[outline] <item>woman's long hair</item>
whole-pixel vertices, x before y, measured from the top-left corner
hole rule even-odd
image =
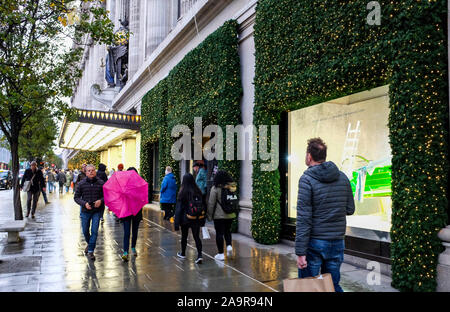
[[[233,180],[231,176],[228,172],[222,170],[218,170],[214,178],[213,184],[217,187],[226,185],[228,183],[233,182]]]
[[[201,191],[195,182],[193,175],[189,173],[186,173],[183,177],[179,193],[178,194],[178,198],[176,198],[180,201],[184,201],[184,202],[188,201],[192,198],[194,194],[199,196],[203,196]]]

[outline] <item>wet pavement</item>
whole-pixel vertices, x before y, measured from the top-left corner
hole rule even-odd
[[[100,226],[95,253],[96,261],[89,261],[83,252],[86,245],[81,229],[79,214],[80,208],[73,200],[73,193],[61,195],[57,193],[48,194],[50,204],[45,205],[41,195],[36,213],[36,219],[29,218],[25,230],[19,234],[23,240],[19,243],[6,244],[7,234],[0,232],[0,292],[87,292],[152,292],[157,291],[168,292],[177,291],[188,292],[199,291],[222,292],[267,292],[282,291],[282,279],[297,277],[296,259],[293,248],[283,244],[266,246],[258,244],[251,238],[238,234],[233,234],[233,254],[225,257],[224,262],[213,260],[216,253],[214,230],[209,223],[211,239],[203,240],[203,264],[195,264],[196,253],[195,244],[189,233],[187,259],[178,259],[176,254],[180,247],[180,232],[175,232],[173,224],[162,219],[161,213],[156,205],[147,205],[143,211],[144,220],[140,224],[137,246],[138,257],[130,256],[130,262],[124,262],[121,258],[123,229],[121,224],[115,221],[113,215],[105,212],[105,221]],[[366,279],[369,271],[344,263],[341,268],[341,285],[344,291],[358,292],[381,291],[395,291],[390,285],[390,278],[381,276],[381,285],[368,285]],[[0,220],[13,220],[12,190],[0,190]],[[22,194],[24,216],[26,211],[26,196]]]

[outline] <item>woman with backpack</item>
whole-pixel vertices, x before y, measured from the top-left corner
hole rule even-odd
[[[227,247],[227,255],[232,255],[232,242],[231,227],[233,219],[236,218],[236,207],[238,204],[238,200],[236,194],[236,184],[230,175],[226,171],[220,170],[215,174],[213,185],[211,189],[208,202],[207,217],[209,221],[213,220],[216,233],[216,244],[218,249],[218,253],[214,258],[217,260],[224,260],[224,237]]]
[[[202,243],[200,237],[200,228],[205,224],[206,208],[203,204],[202,193],[197,185],[193,176],[189,172],[183,176],[181,187],[177,199],[174,224],[177,232],[181,226],[181,232],[182,236],[181,241],[181,252],[176,253],[178,257],[184,259],[186,258],[186,254],[187,240],[189,228],[191,228],[192,234],[194,238],[198,255],[195,261],[196,264],[200,264],[203,260],[202,255]]]

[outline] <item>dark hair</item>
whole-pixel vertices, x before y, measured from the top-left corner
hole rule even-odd
[[[326,145],[321,138],[312,138],[308,140],[307,153],[309,153],[314,161],[318,162],[322,162],[326,160],[327,152],[327,147]]]
[[[229,182],[233,182],[233,180],[231,176],[228,172],[222,170],[218,170],[215,176],[214,175],[214,180],[213,182],[214,186],[224,185]]]
[[[195,162],[193,166],[194,167],[198,166],[198,167],[202,168],[204,165],[203,164],[199,162]]]
[[[179,201],[183,201],[185,202],[192,198],[194,194],[199,196],[203,196],[201,191],[195,182],[193,175],[189,173],[186,173],[183,177],[179,193],[177,198]]]
[[[126,170],[128,171],[133,170],[137,173],[138,173],[137,169],[134,167],[130,167]]]

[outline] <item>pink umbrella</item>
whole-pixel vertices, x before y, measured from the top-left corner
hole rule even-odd
[[[136,215],[148,201],[148,183],[133,170],[128,171],[116,171],[111,177],[103,186],[104,198],[105,204],[109,209],[115,213],[118,218],[123,218],[132,215]]]

